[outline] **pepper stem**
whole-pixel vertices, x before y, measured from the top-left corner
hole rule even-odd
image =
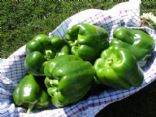
[[[34,104],[30,104],[27,110],[27,114],[30,114],[33,108],[34,108]]]
[[[113,59],[110,59],[106,62],[110,65],[113,63]]]
[[[55,54],[52,50],[46,50],[45,53],[45,57],[44,55],[45,59],[49,60],[53,58],[54,58]]]
[[[57,86],[59,84],[58,80],[50,80],[50,85],[53,86],[53,85]]]

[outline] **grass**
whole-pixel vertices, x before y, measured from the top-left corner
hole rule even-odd
[[[93,8],[104,9],[108,9],[122,0],[116,0],[81,0],[81,2],[77,0],[73,1],[69,0],[66,0],[59,2],[57,0],[49,1],[49,2],[42,0],[35,2],[31,0],[24,1],[14,0],[7,0],[3,1],[1,0],[0,7],[0,58],[6,58],[13,52],[30,40],[35,34],[41,33],[45,33],[47,34],[54,29],[64,20],[70,16],[76,13],[86,9]],[[156,83],[154,82],[149,86],[143,89],[139,92],[119,102],[114,103],[108,106],[97,115],[97,117],[119,117],[123,116],[130,117],[156,117]],[[156,4],[156,0],[149,0],[151,1],[142,0],[141,12],[153,12],[156,16],[156,10],[155,8]]]

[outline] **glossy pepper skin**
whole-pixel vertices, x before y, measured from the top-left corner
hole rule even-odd
[[[138,61],[142,60],[146,60],[151,54],[151,53],[155,46],[155,43],[151,36],[144,31],[142,30],[136,29],[132,29],[125,27],[119,27],[114,30],[113,35],[114,38],[111,43],[117,45],[121,46],[125,48],[126,48],[131,51],[131,53],[135,56]]]
[[[115,88],[129,89],[130,88],[133,86],[136,87],[136,86],[140,86],[143,81],[144,76],[142,71],[137,63],[136,59],[131,53],[131,52],[126,49],[120,47],[116,45],[117,46],[112,45],[114,46],[111,46],[107,49],[101,53],[101,58],[97,59],[95,62],[94,66],[96,73],[97,79],[96,79],[99,83]]]
[[[40,79],[35,77],[31,74],[27,74],[29,75],[24,76],[22,80],[17,84],[13,92],[13,99],[15,103],[17,106],[21,106],[27,108],[27,113],[29,113],[33,110],[32,109],[36,108],[41,109],[50,107],[50,98],[48,94],[45,89],[45,87],[43,87],[44,81],[43,82],[42,86],[39,81],[36,80],[43,80],[42,78]]]
[[[40,34],[36,36],[26,44],[26,57],[24,63],[25,68],[27,69],[29,73],[31,73],[35,75],[43,75],[43,69],[44,65],[43,63],[47,60],[54,58],[55,56],[67,54],[69,53],[69,48],[67,44],[66,44],[64,40],[57,36],[55,36],[50,38],[46,35],[44,34]]]
[[[109,46],[108,37],[108,33],[104,28],[94,25],[86,23],[81,23],[76,25],[75,25],[69,29],[66,33],[66,39],[71,47],[71,51],[74,55],[78,56],[84,60],[91,61],[89,62],[94,62],[95,59],[99,56],[101,51],[105,49]]]
[[[72,104],[78,101],[82,98],[84,97],[91,87],[93,82],[94,73],[95,73],[93,66],[88,61],[84,61],[78,57],[73,55],[61,55],[63,56],[59,56],[47,62],[46,66],[45,64],[44,72],[46,76],[45,83],[48,93],[51,97],[52,104],[57,107],[62,107],[67,105]]]

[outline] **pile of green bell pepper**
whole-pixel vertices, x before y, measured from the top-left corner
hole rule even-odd
[[[49,61],[48,62],[45,67],[44,72],[46,76],[45,83],[47,87],[48,94],[52,97],[52,103],[57,107],[61,107],[76,102],[86,95],[87,91],[88,92],[92,85],[94,77],[94,69],[91,63],[87,61],[84,61],[78,57],[73,55],[62,55],[64,56],[59,56]]]
[[[153,40],[151,36],[144,31],[142,30],[136,29],[132,29],[124,27],[119,27],[115,29],[113,33],[113,39],[111,43],[112,45],[116,44],[115,45],[123,46],[122,47],[127,49],[135,56],[138,61],[141,61],[142,60],[146,62],[147,58],[152,55],[151,54],[151,53],[155,46],[154,40]]]
[[[97,81],[98,81],[101,83],[114,88],[123,88],[127,89],[132,87],[133,86],[140,86],[143,80],[143,74],[137,63],[136,59],[130,52],[130,51],[117,45],[112,45],[106,50],[102,52],[101,57],[102,58],[97,59],[94,65],[96,72],[97,77]]]
[[[16,105],[18,106],[22,106],[26,108],[28,108],[27,113],[29,113],[33,110],[32,109],[36,108],[40,109],[49,108],[50,106],[50,98],[45,88],[45,87],[42,82],[43,82],[43,78],[37,77],[35,77],[31,74],[27,74],[29,75],[24,76],[20,82],[15,88],[13,92],[13,99]]]
[[[56,56],[67,54],[69,54],[69,48],[67,44],[66,44],[64,40],[57,36],[56,36],[49,38],[47,35],[43,34],[38,34],[31,40],[26,44],[26,57],[24,63],[25,67],[28,71],[28,72],[33,74],[36,75],[41,75],[45,74],[43,72],[44,62],[47,60],[54,58]]]
[[[75,25],[70,29],[66,32],[66,38],[68,42],[71,47],[71,51],[74,55],[78,56],[84,60],[91,61],[89,62],[94,62],[96,58],[100,56],[101,51],[107,48],[108,48],[109,44],[108,37],[108,33],[104,28],[97,26],[86,23],[81,23],[76,25]]]
[[[65,37],[66,41],[57,36],[49,38],[46,34],[40,34],[36,36],[26,44],[26,57],[24,61],[24,66],[28,73],[19,83],[15,88],[13,92],[13,100],[17,106],[22,106],[28,108],[28,113],[34,108],[48,108],[50,104],[54,105],[56,107],[61,107],[76,103],[84,97],[88,92],[92,88],[93,84],[100,84],[108,86],[112,88],[128,89],[132,87],[136,87],[141,85],[144,79],[143,71],[139,63],[140,61],[145,60],[150,56],[155,46],[154,40],[152,38],[149,34],[142,30],[136,29],[132,29],[125,27],[117,27],[113,32],[113,38],[109,41],[109,34],[107,30],[102,27],[97,26],[92,24],[85,23],[81,23],[71,27],[71,28],[66,31]],[[38,79],[37,75],[43,75],[44,77]]]
[[[109,48],[105,50],[101,53],[101,58],[97,59],[95,62],[94,66],[96,73],[96,82],[115,88],[121,88],[128,89],[134,86],[139,86],[142,84],[144,77],[141,67],[144,66],[148,58],[150,57],[153,50],[155,46],[154,40],[152,38],[149,34],[142,30],[136,29],[132,29],[125,27],[117,27],[113,32],[113,37],[110,44]],[[143,65],[139,64],[140,61],[144,61]]]

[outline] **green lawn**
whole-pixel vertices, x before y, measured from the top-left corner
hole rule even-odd
[[[0,58],[6,58],[13,52],[30,40],[35,34],[41,33],[45,33],[47,34],[54,29],[64,20],[70,16],[80,11],[91,8],[107,9],[111,7],[122,0],[74,0],[74,2],[71,0],[65,0],[61,2],[54,2],[55,0],[48,2],[44,0],[40,0],[40,2],[32,2],[32,0],[23,0],[23,2],[18,0],[1,0],[0,3]],[[96,116],[99,117],[156,117],[156,81],[149,86],[145,88],[139,92],[121,101],[112,104],[107,107]],[[156,0],[142,0],[141,13],[150,11],[156,14],[156,10],[155,8],[156,4]]]

